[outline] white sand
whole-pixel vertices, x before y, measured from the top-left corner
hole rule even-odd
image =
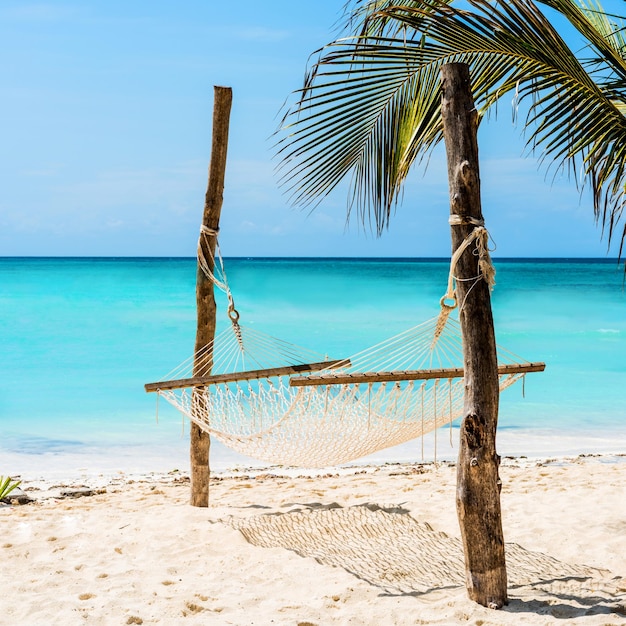
[[[241,533],[223,521],[278,512],[309,511],[304,518],[312,522],[311,537],[328,535],[320,513],[334,503],[343,508],[331,509],[341,516],[366,503],[400,506],[384,519],[412,522],[407,515],[453,537],[459,536],[454,503],[455,471],[451,465],[386,465],[310,477],[254,475],[216,478],[211,487],[210,509],[188,507],[189,486],[183,475],[92,480],[89,486],[102,488],[104,493],[75,499],[58,497],[61,487],[32,482],[23,486],[36,501],[26,506],[0,506],[0,590],[0,625],[36,626],[87,624],[208,624],[318,626],[330,624],[370,625],[447,624],[574,624],[597,625],[626,623],[626,536],[626,457],[599,456],[555,461],[505,460],[502,467],[505,540],[569,565],[582,564],[602,570],[584,579],[551,579],[544,574],[530,583],[509,587],[510,604],[501,611],[491,611],[469,601],[462,586],[452,585],[423,592],[394,592],[395,579],[384,589],[357,568],[350,572],[280,547],[251,546]],[[416,558],[402,543],[403,535],[362,541],[362,558],[370,573],[393,552]],[[408,584],[420,586],[419,575],[407,571]],[[293,513],[280,521],[297,520]],[[332,547],[333,536],[323,544]]]

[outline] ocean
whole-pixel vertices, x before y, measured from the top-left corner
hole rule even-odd
[[[20,474],[24,477],[105,473],[186,470],[188,466],[188,424],[162,400],[157,408],[154,394],[146,394],[142,385],[159,379],[192,354],[195,334],[195,258],[1,258],[0,263],[0,377],[0,475]],[[626,453],[626,298],[624,270],[615,260],[559,259],[494,259],[497,275],[492,297],[497,343],[529,361],[546,361],[546,371],[534,374],[501,394],[498,447],[502,455],[548,456],[601,452]],[[335,358],[344,358],[436,315],[446,287],[449,267],[446,259],[226,258],[225,268],[242,324]],[[436,452],[432,436],[425,444],[426,457],[454,458],[457,450],[458,426],[439,433]],[[381,462],[421,460],[422,442],[412,442],[363,460]],[[222,471],[255,463],[251,460],[212,444],[212,468]],[[228,325],[225,298],[218,294],[218,325]]]

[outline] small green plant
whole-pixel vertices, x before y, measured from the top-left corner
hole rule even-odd
[[[4,476],[0,476],[0,500],[7,498],[11,492],[21,484],[21,481],[14,481],[11,477],[7,476],[6,479]]]

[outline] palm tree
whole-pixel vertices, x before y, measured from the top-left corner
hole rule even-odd
[[[610,243],[621,221],[626,194],[626,45],[621,18],[606,13],[596,1],[582,0],[353,0],[346,8],[348,37],[334,41],[319,51],[294,102],[284,118],[278,145],[280,179],[295,205],[314,206],[350,174],[353,179],[347,214],[356,211],[364,222],[372,221],[379,235],[388,224],[409,171],[416,164],[426,164],[431,150],[444,139],[440,73],[453,65],[462,64],[470,69],[477,124],[506,96],[527,109],[523,127],[529,145],[547,169],[564,169],[582,190],[591,188],[595,215]],[[493,463],[479,472],[490,473],[489,512],[485,524],[487,532],[472,545],[471,531],[458,497],[463,488],[469,501],[477,499],[461,483],[462,445],[460,449],[457,503],[465,551],[469,595],[473,600],[498,607],[506,602],[506,573],[503,553],[482,540],[501,527],[499,491],[492,472],[498,461],[495,451],[496,411],[486,431],[493,430]],[[496,592],[471,588],[471,580],[481,580],[482,572],[471,555],[481,551],[492,551],[490,563],[501,573]],[[556,28],[566,25],[584,43],[576,54]],[[484,319],[492,320],[488,296],[482,300]],[[491,374],[482,380],[484,394],[494,387]],[[622,227],[619,250],[621,257],[626,231]],[[460,431],[463,440],[468,404],[466,395],[466,414]]]
[[[348,210],[356,209],[365,220],[372,215],[379,234],[387,226],[409,170],[427,156],[442,139],[439,69],[448,62],[465,62],[471,69],[474,96],[481,121],[501,100],[514,94],[519,105],[529,103],[525,125],[528,143],[547,167],[566,168],[577,186],[592,188],[594,211],[610,241],[622,215],[626,191],[626,41],[621,19],[603,12],[601,6],[591,0],[465,0],[466,9],[456,7],[460,0],[354,0],[347,10],[348,28],[357,34],[336,41],[323,48],[307,74],[304,85],[284,119],[279,144],[281,182],[295,205],[313,206],[351,173],[352,189]],[[549,18],[565,18],[584,43],[579,54],[573,52]],[[626,233],[622,229],[620,255]],[[539,3],[551,12],[540,11]]]

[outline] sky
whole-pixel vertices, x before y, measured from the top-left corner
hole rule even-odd
[[[427,171],[414,171],[389,229],[379,239],[355,221],[346,224],[347,186],[339,187],[312,212],[291,207],[275,178],[274,137],[286,99],[301,86],[310,54],[337,37],[344,0],[286,0],[222,2],[215,0],[134,0],[2,0],[0,7],[0,256],[194,256],[201,221],[210,155],[214,84],[233,87],[233,99],[220,242],[224,256],[447,257],[450,253],[448,189],[443,148],[434,153]],[[549,176],[525,150],[520,127],[513,124],[505,102],[496,119],[481,125],[479,136],[483,213],[499,257],[617,257],[617,240],[610,249],[595,222],[589,196],[581,197],[570,180]]]

